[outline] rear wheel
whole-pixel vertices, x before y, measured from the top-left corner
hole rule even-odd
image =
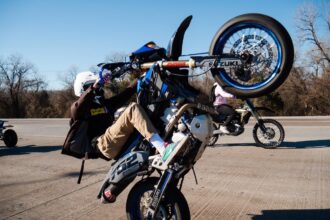
[[[282,126],[278,121],[271,119],[263,119],[261,124],[256,124],[253,129],[253,137],[257,145],[267,149],[275,148],[281,145],[284,139],[285,135],[285,134],[284,130]]]
[[[211,69],[214,78],[226,91],[242,98],[256,97],[264,95],[273,91],[282,84],[287,77],[292,67],[294,52],[292,40],[286,29],[277,21],[271,17],[260,14],[246,14],[234,18],[230,20],[221,27],[216,34],[211,44],[209,54],[212,55],[218,55],[225,61],[218,64],[218,68]],[[236,59],[241,62],[230,62]]]
[[[3,140],[6,146],[9,147],[15,147],[17,143],[18,140],[17,135],[15,131],[11,129],[7,129],[4,133],[3,136]]]
[[[126,208],[127,218],[133,220],[147,219],[147,211],[152,199],[152,195],[154,190],[157,183],[157,178],[148,178],[148,179],[141,181],[134,186],[131,190],[129,194],[127,199]],[[160,220],[166,220],[170,219],[177,220],[190,220],[190,213],[188,205],[186,200],[181,192],[175,187],[170,185],[166,191],[160,203],[155,219]]]
[[[213,147],[218,140],[219,136],[219,134],[213,134],[213,135],[210,139],[208,145],[209,146]],[[218,130],[220,126],[216,126],[218,125],[215,123],[213,123],[213,127],[214,131]]]

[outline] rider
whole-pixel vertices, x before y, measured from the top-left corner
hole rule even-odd
[[[71,105],[71,118],[70,125],[73,125],[74,122],[78,120],[87,120],[88,122],[87,136],[92,143],[92,145],[100,157],[105,157],[108,159],[113,159],[120,153],[129,137],[133,133],[135,128],[153,147],[155,147],[162,156],[164,161],[168,158],[174,148],[179,142],[169,144],[165,143],[150,120],[142,107],[136,103],[131,103],[113,124],[114,112],[119,108],[126,104],[136,91],[136,80],[133,82],[121,93],[106,100],[103,94],[102,86],[104,79],[91,72],[82,72],[77,74],[74,84],[74,94],[80,98]],[[114,195],[106,195],[111,200],[115,200]],[[66,141],[66,143],[70,143],[70,141]]]
[[[221,116],[225,116],[226,118],[224,122],[220,127],[220,131],[223,133],[228,134],[230,133],[227,128],[228,123],[230,122],[235,114],[235,110],[229,105],[227,103],[227,98],[234,98],[235,96],[223,90],[221,86],[217,83],[214,83],[213,87],[214,86],[215,87],[214,92],[215,99],[213,103],[213,105],[219,113]]]

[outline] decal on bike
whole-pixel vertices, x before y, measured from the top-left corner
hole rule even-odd
[[[214,114],[218,114],[218,112],[212,108],[206,105],[200,104],[202,103],[197,103],[197,108],[203,111],[208,112],[212,112]]]
[[[217,66],[220,67],[235,67],[240,65],[240,62],[235,60],[231,61],[230,60],[226,61],[221,61],[219,65]]]
[[[150,205],[149,209],[154,210],[156,210],[159,204],[163,194],[164,194],[169,183],[172,178],[173,172],[173,171],[169,169],[167,170],[166,170],[161,178],[159,183],[158,183],[157,187],[154,192],[154,194],[152,198],[152,201]]]
[[[137,165],[138,164],[137,155],[138,154],[132,154],[132,155],[125,160],[124,160],[119,164],[117,166],[113,173],[112,177],[111,178],[112,181],[115,177],[115,176],[120,174],[124,172],[130,168]]]
[[[154,209],[157,207],[157,204],[159,200],[160,194],[161,196],[161,191],[159,189],[155,189],[157,190],[154,192],[153,200],[150,206]]]

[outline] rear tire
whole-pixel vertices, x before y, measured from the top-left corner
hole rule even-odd
[[[210,55],[219,55],[220,57],[224,54],[228,54],[238,56],[244,64],[230,68],[230,70],[220,69],[215,68],[211,70],[213,76],[218,83],[227,91],[239,97],[246,98],[258,97],[270,93],[280,86],[286,79],[292,67],[294,56],[294,50],[291,38],[286,29],[276,20],[268,16],[260,14],[244,14],[230,20],[221,27],[216,34],[211,44],[209,52]]]
[[[213,147],[214,147],[215,143],[218,141],[219,135],[220,134],[214,134],[210,139],[208,145],[208,146]],[[213,123],[213,127],[214,131],[219,129],[220,126],[217,126],[216,123]]]
[[[272,149],[276,148],[281,145],[285,137],[285,134],[283,126],[277,121],[273,119],[262,119],[263,124],[266,128],[266,132],[263,132],[259,124],[256,124],[253,129],[253,137],[257,145],[267,149]]]
[[[157,185],[158,178],[148,178],[137,183],[131,190],[129,194],[127,199],[126,206],[127,219],[134,220],[141,220],[145,218],[144,215],[148,208],[146,205],[151,200],[147,200],[151,197],[151,194],[155,188],[156,183]],[[185,198],[181,192],[175,186],[169,185],[165,193],[164,192],[164,197],[160,203],[160,206],[157,212],[155,219],[167,219],[186,220],[190,220],[190,214],[189,207]]]
[[[7,129],[7,131],[6,129],[3,135],[3,140],[6,146],[9,147],[15,147],[17,143],[18,140],[17,135],[15,131],[11,129]]]

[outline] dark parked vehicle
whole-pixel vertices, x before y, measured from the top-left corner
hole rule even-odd
[[[12,125],[4,125],[5,121],[6,123],[7,121],[0,120],[0,140],[3,140],[6,146],[9,147],[15,147],[17,143],[17,139],[18,140],[16,132],[12,129],[7,129],[13,127]]]

